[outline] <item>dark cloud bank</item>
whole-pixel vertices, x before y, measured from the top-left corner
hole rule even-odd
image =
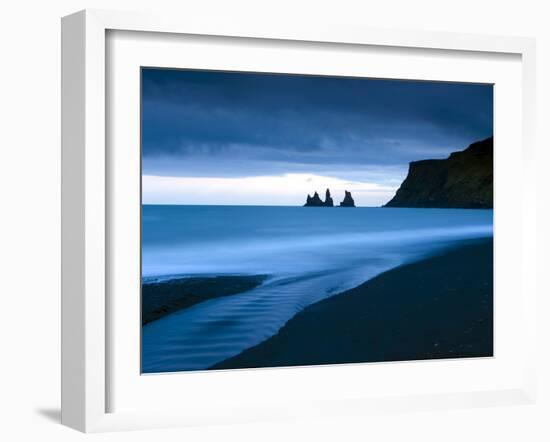
[[[441,158],[476,141],[490,136],[493,131],[493,89],[491,85],[307,76],[156,69],[143,69],[142,74],[142,137],[143,169],[146,174],[181,176],[249,176],[304,172],[357,180],[379,178],[379,182],[400,178],[409,161],[427,158]]]

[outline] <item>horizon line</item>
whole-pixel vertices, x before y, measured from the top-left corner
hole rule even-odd
[[[159,206],[163,205],[178,206],[218,206],[225,207],[229,206],[236,207],[304,207],[304,205],[290,205],[292,204],[284,205],[280,204],[276,205],[262,204],[199,204],[165,203],[147,203],[141,202],[141,206]],[[376,205],[372,206],[356,206],[353,208],[378,208],[385,207],[382,205]],[[330,206],[331,207],[343,207],[338,205]]]

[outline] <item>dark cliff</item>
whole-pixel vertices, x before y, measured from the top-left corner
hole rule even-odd
[[[410,163],[408,174],[393,198],[384,206],[389,207],[459,208],[493,208],[493,137],[484,140],[474,143],[464,150],[452,153],[447,159],[415,161]]]

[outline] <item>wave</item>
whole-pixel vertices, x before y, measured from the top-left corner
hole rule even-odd
[[[492,225],[478,225],[449,228],[421,229],[399,231],[386,231],[360,234],[354,233],[334,234],[330,236],[322,235],[306,235],[299,238],[251,239],[209,241],[199,245],[191,245],[164,247],[149,247],[143,257],[142,277],[147,277],[178,274],[250,274],[294,271],[299,267],[306,271],[329,268],[340,265],[351,265],[363,259],[366,247],[379,253],[386,253],[397,246],[404,247],[412,247],[416,244],[493,236]],[[382,245],[384,250],[379,250]]]
[[[276,333],[294,315],[310,304],[353,288],[385,271],[439,252],[465,240],[493,236],[492,211],[401,209],[397,210],[367,209],[327,211],[326,217],[319,218],[319,213],[298,208],[176,208],[156,209],[161,216],[151,224],[145,226],[143,250],[143,281],[165,280],[175,276],[220,275],[272,275],[263,284],[247,292],[210,300],[171,314],[144,326],[142,332],[142,372],[151,373],[206,369],[259,343]],[[202,210],[209,216],[196,216]]]

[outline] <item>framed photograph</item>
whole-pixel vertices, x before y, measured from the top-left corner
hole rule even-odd
[[[531,403],[536,393],[534,350],[536,289],[530,260],[535,252],[534,175],[534,40],[521,38],[307,26],[297,28],[261,23],[224,23],[103,11],[85,11],[63,18],[62,151],[62,423],[85,432],[395,411]]]

